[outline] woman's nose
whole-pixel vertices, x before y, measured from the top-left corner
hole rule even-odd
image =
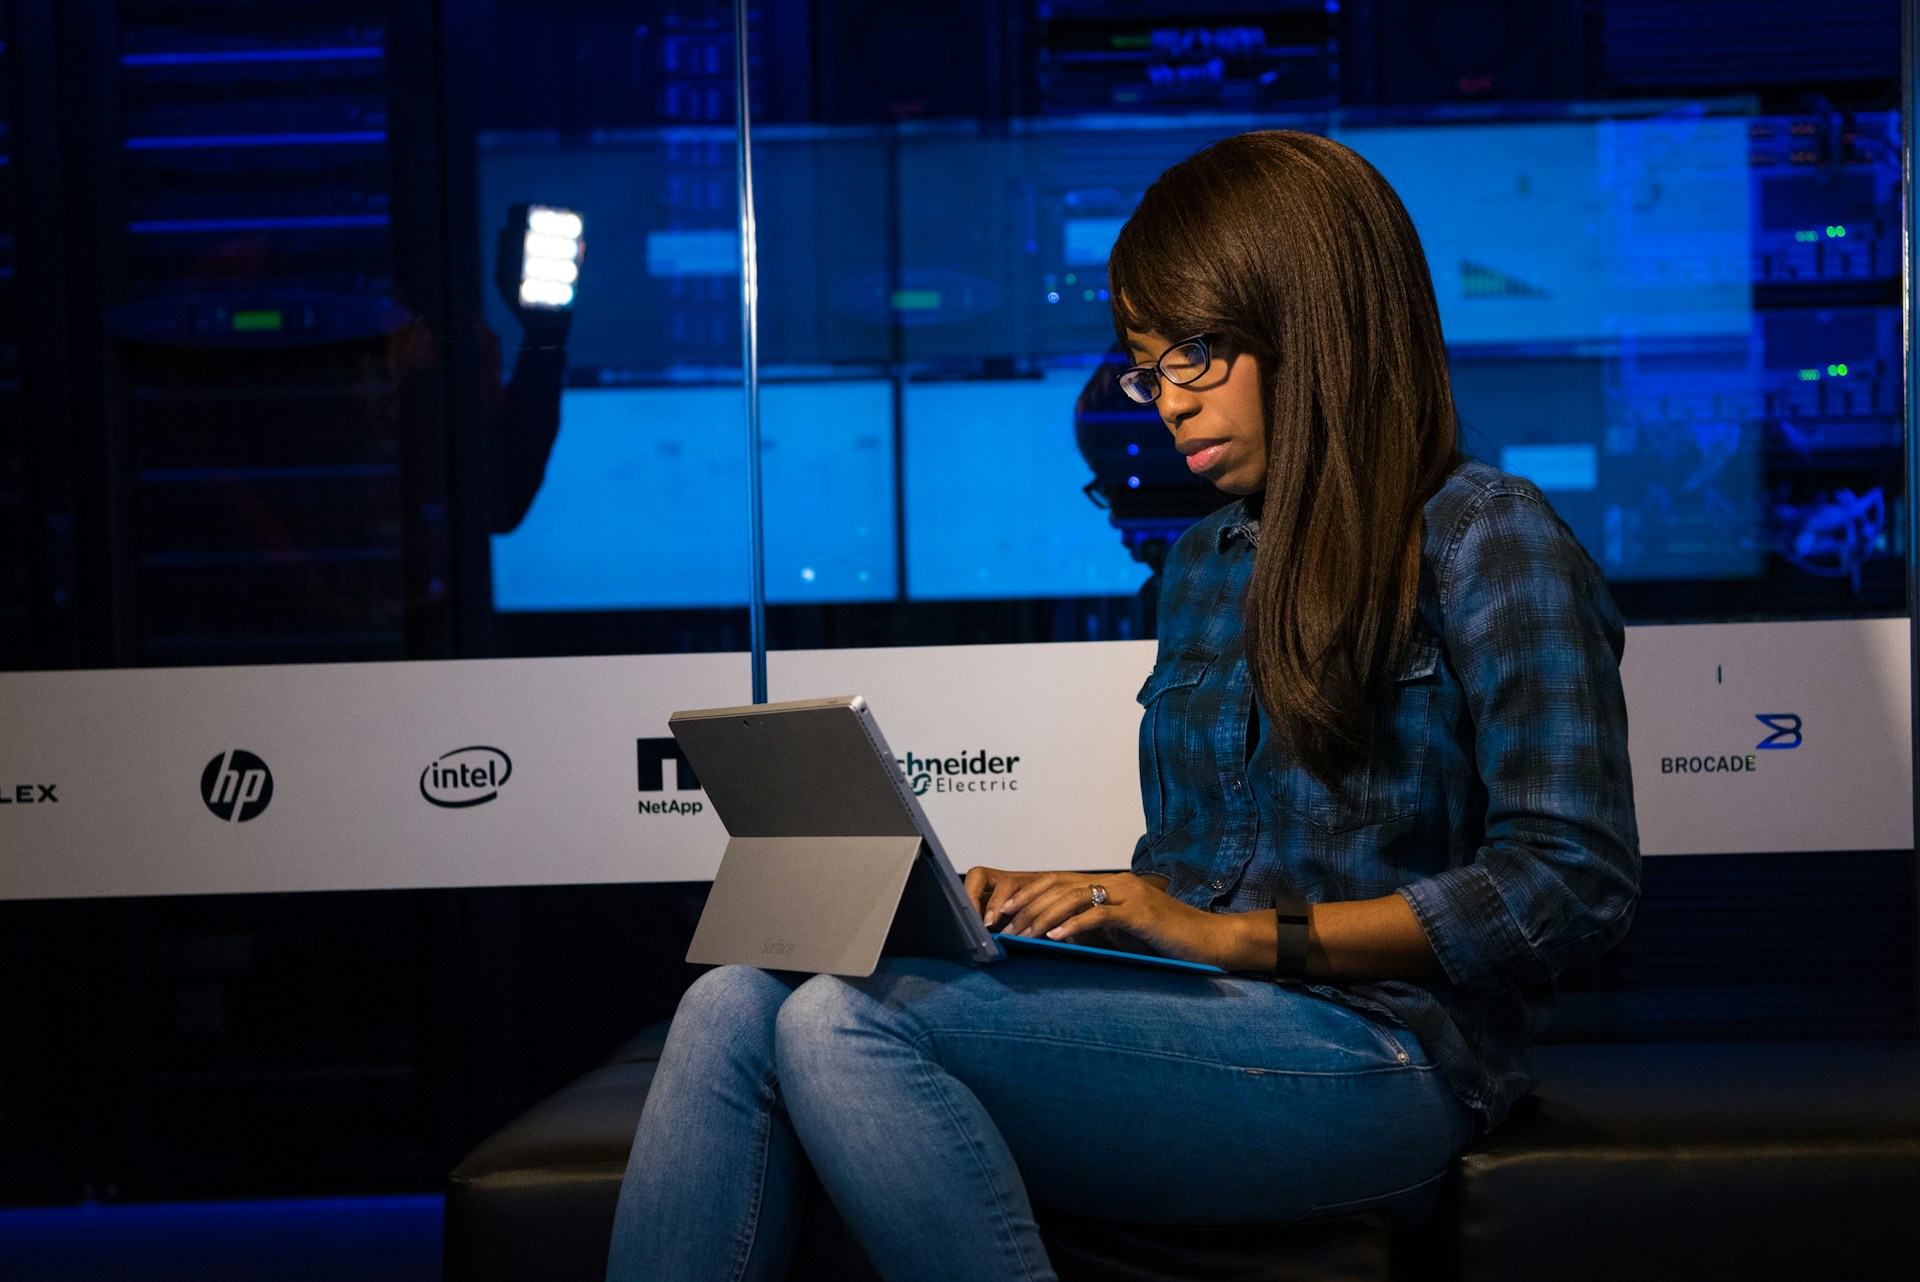
[[[1199,407],[1199,397],[1188,388],[1163,380],[1157,407],[1163,420],[1169,431],[1177,432],[1179,424]]]

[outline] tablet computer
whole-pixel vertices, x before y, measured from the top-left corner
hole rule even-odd
[[[1225,974],[1218,967],[1041,939],[995,936],[986,929],[863,697],[841,697],[675,712],[668,724],[730,837],[687,957],[689,961],[860,976],[871,974],[884,951],[986,963],[1003,959],[1002,940],[1017,947],[1214,974]]]
[[[980,920],[863,698],[841,697],[673,713],[669,725],[730,837],[688,955],[688,961],[855,975],[870,975],[884,949],[983,962],[999,960],[1003,953]]]

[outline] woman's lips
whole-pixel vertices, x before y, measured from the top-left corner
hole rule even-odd
[[[1206,445],[1186,455],[1186,463],[1192,473],[1203,474],[1213,466],[1227,447],[1227,443],[1223,441]]]

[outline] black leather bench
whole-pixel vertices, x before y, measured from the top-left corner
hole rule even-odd
[[[1220,1228],[1143,1227],[1082,1220],[1041,1211],[1042,1230],[1063,1282],[1160,1280],[1474,1282],[1855,1278],[1909,1277],[1920,1261],[1920,1041],[1557,1046],[1540,1049],[1541,1088],[1459,1163],[1453,1186],[1432,1221],[1413,1232],[1373,1213],[1299,1225]],[[445,1277],[451,1282],[597,1282],[603,1275],[612,1214],[632,1135],[665,1033],[663,1025],[631,1039],[609,1062],[539,1104],[477,1147],[451,1174],[446,1203]],[[796,1282],[873,1278],[872,1271],[824,1197],[816,1197],[792,1275]]]

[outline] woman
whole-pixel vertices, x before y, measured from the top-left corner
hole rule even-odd
[[[1618,666],[1622,628],[1599,573],[1531,485],[1459,456],[1437,306],[1413,225],[1384,180],[1352,151],[1312,135],[1266,131],[1228,139],[1175,166],[1151,187],[1118,239],[1109,267],[1117,328],[1137,363],[1122,377],[1131,396],[1155,404],[1191,470],[1238,497],[1179,540],[1164,567],[1157,662],[1143,689],[1142,778],[1148,827],[1126,875],[970,870],[966,884],[990,926],[1015,933],[1108,938],[1237,972],[1223,980],[1023,956],[986,968],[890,957],[868,981],[723,968],[700,978],[683,1001],[646,1108],[621,1198],[610,1278],[778,1278],[791,1247],[800,1162],[808,1160],[885,1277],[898,1280],[1052,1278],[1031,1214],[1034,1202],[1088,1215],[1173,1223],[1272,1222],[1373,1205],[1421,1215],[1452,1157],[1528,1088],[1528,1044],[1560,968],[1603,952],[1627,929],[1639,871]]]

